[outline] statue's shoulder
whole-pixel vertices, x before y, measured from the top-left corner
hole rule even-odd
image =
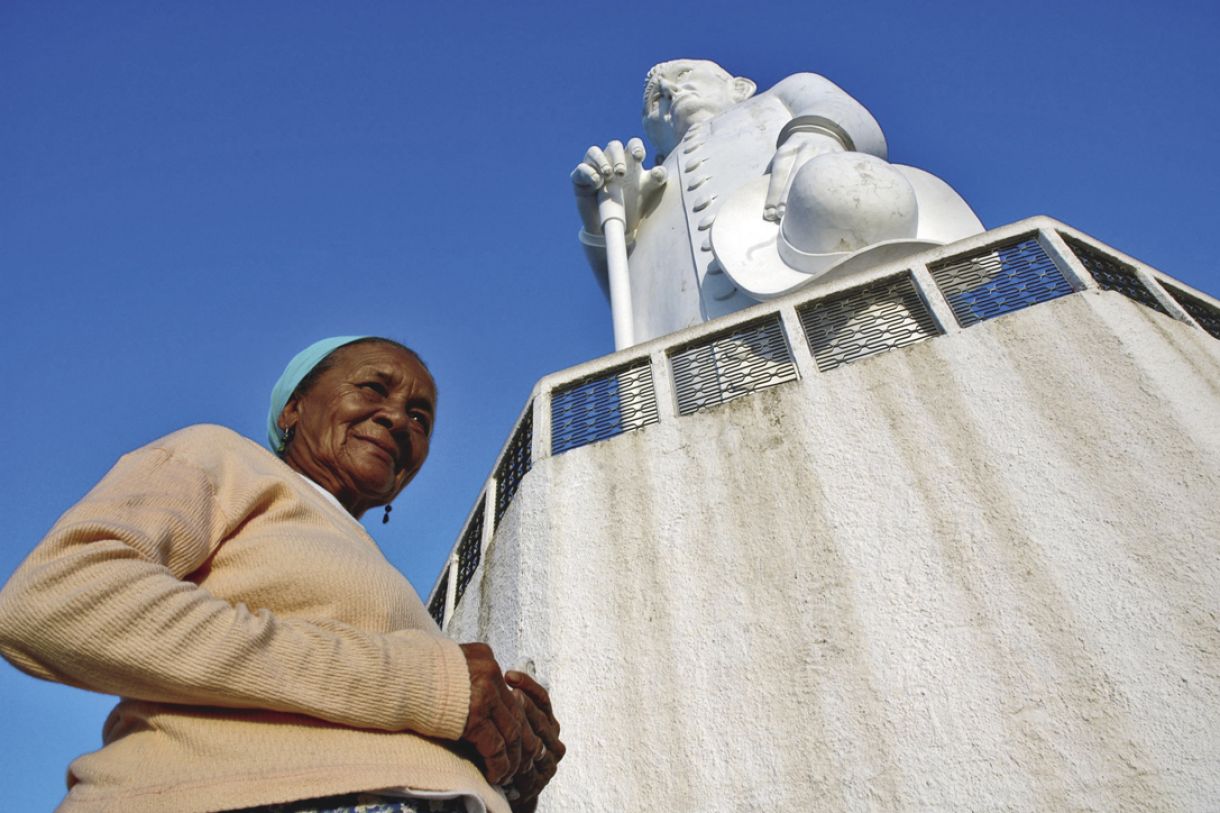
[[[788,76],[778,82],[769,89],[767,93],[781,96],[793,94],[798,94],[836,92],[843,92],[841,88],[824,76],[809,72],[800,72]]]

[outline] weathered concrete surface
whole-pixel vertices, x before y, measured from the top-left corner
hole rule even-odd
[[[450,625],[454,637],[488,639],[505,663],[529,656],[549,682],[570,751],[542,806],[543,811],[932,810],[1217,810],[1220,795],[1220,341],[1111,293],[1088,292],[1066,298],[536,463],[524,481]]]

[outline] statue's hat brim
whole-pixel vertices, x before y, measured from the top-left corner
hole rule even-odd
[[[787,263],[781,255],[780,224],[762,218],[770,176],[761,176],[745,184],[732,193],[719,208],[711,233],[713,250],[723,269],[738,287],[756,299],[765,300],[777,297],[818,280],[825,280],[833,270],[836,279],[852,270],[898,260],[942,243],[933,240],[914,238],[882,241],[857,250],[817,254],[799,251],[790,245],[783,245],[785,253],[799,262],[799,269]]]

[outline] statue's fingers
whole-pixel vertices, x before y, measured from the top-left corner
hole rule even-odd
[[[587,151],[585,158],[585,162],[599,170],[604,177],[609,177],[612,173],[613,169],[601,148],[594,146]]]
[[[637,137],[633,137],[627,142],[626,149],[628,154],[637,162],[643,162],[646,156],[646,149],[641,139]]]
[[[603,183],[603,177],[600,171],[591,166],[587,163],[581,163],[572,172],[570,177],[573,183],[576,187],[593,191],[600,189]]]
[[[782,213],[781,208],[787,188],[795,156],[790,153],[777,152],[773,160],[769,183],[762,214],[767,221],[778,221]]]
[[[668,177],[667,170],[663,167],[659,166],[653,168],[645,173],[640,185],[642,194],[646,196],[659,189],[667,183]]]
[[[626,174],[626,159],[623,145],[621,141],[617,140],[611,140],[607,146],[605,151],[605,155],[612,168],[613,173],[620,176]]]
[[[764,205],[762,215],[764,220],[774,222],[780,220],[780,216],[778,210],[778,197],[774,190],[775,185],[774,178],[772,178]]]

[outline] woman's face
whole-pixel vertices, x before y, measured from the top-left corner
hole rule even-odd
[[[430,374],[414,356],[391,344],[363,343],[341,347],[332,354],[333,366],[322,373],[308,392],[288,402],[281,416],[281,427],[295,427],[295,434],[284,454],[285,462],[329,490],[357,518],[369,508],[391,502],[419,470],[427,456],[435,412],[436,388]]]

